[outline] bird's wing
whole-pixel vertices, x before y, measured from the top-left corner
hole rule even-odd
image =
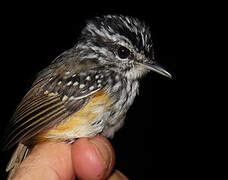
[[[83,68],[78,68],[81,70],[72,71],[68,71],[70,70],[63,65],[59,67],[47,70],[40,74],[30,90],[25,96],[22,100],[12,118],[9,124],[7,132],[5,138],[4,145],[3,149],[8,149],[13,146],[19,142],[24,142],[31,138],[37,134],[42,131],[50,128],[59,123],[63,121],[68,117],[79,110],[83,106],[87,103],[91,95],[99,90],[105,86],[105,77],[101,73],[101,71],[93,70],[83,70]]]

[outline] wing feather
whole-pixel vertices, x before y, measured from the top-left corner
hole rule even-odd
[[[30,99],[31,104],[27,108],[29,109],[24,110],[23,108],[17,109],[13,117],[13,120],[11,120],[7,130],[7,135],[5,138],[4,144],[4,148],[2,149],[7,149],[11,147],[19,142],[23,142],[27,140],[46,128],[50,128],[50,125],[55,123],[56,124],[62,120],[64,116],[65,117],[69,116],[71,113],[65,108],[64,103],[58,96],[54,97],[53,97],[43,94],[44,95],[37,96],[32,99]],[[40,99],[40,96],[43,96],[41,101],[37,101],[37,103],[32,103],[36,98]],[[61,112],[61,116],[58,116],[60,112]],[[54,118],[58,117],[57,116],[59,117],[55,120]],[[54,121],[54,123],[52,122],[50,121]],[[28,100],[27,103],[29,102]]]
[[[23,143],[27,143],[29,139],[33,138],[34,136],[43,131],[51,128],[57,125],[62,122],[68,117],[79,110],[82,106],[86,104],[90,98],[91,95],[101,89],[105,86],[104,75],[101,84],[98,78],[100,74],[97,74],[97,71],[91,70],[92,71],[86,70],[84,74],[79,71],[73,72],[70,74],[65,72],[69,72],[66,67],[61,66],[59,69],[53,68],[48,70],[48,74],[45,70],[39,76],[28,93],[25,96],[22,100],[12,118],[10,121],[6,135],[3,142],[3,150],[7,150],[19,142]],[[72,85],[77,81],[78,86]],[[83,84],[83,87],[78,85]]]
[[[57,101],[55,97],[51,98],[47,98],[48,97],[44,98],[41,98],[41,100],[34,102],[34,101],[27,107],[23,109],[17,110],[14,116],[15,120],[14,121],[15,126],[16,124],[16,123],[20,121],[24,118],[25,118],[25,116],[31,115],[38,112],[43,107],[45,107],[50,104],[56,101]],[[37,98],[39,98],[38,96]]]

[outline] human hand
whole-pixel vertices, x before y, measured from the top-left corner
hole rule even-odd
[[[90,180],[99,180],[103,179],[114,180],[128,180],[123,174],[118,171],[112,172],[115,160],[115,156],[114,151],[110,143],[107,139],[102,136],[97,136],[93,138],[81,138],[75,141],[72,145],[64,143],[60,143],[48,142],[40,144],[35,146],[30,154],[22,163],[20,167],[14,176],[14,180],[31,180],[29,179],[38,180],[72,180],[76,178]]]

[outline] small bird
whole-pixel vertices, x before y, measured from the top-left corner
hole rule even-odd
[[[82,31],[77,43],[74,47],[62,53],[47,67],[39,73],[31,88],[21,101],[8,125],[7,132],[5,137],[3,150],[7,150],[15,145],[18,145],[6,169],[9,174],[8,179],[11,179],[19,165],[37,143],[52,141],[72,143],[78,138],[83,137],[92,137],[100,133],[109,138],[112,138],[115,132],[122,127],[126,114],[134,99],[138,92],[139,84],[138,80],[149,71],[153,71],[165,76],[171,78],[170,74],[155,62],[153,46],[149,27],[143,22],[135,18],[119,15],[106,15],[88,20],[86,25]]]

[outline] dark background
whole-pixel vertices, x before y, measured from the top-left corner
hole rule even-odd
[[[168,177],[176,177],[179,173],[180,161],[183,139],[180,135],[184,125],[177,116],[178,114],[177,71],[178,44],[182,34],[181,29],[181,22],[177,21],[178,14],[174,4],[162,4],[139,2],[124,5],[111,2],[105,2],[110,4],[106,7],[96,4],[61,5],[60,9],[53,6],[47,7],[46,5],[28,4],[18,6],[13,4],[0,7],[5,10],[1,17],[1,105],[1,123],[0,127],[1,137],[8,121],[21,99],[29,89],[35,77],[36,73],[45,67],[57,56],[64,51],[72,47],[76,42],[82,28],[84,27],[86,19],[99,15],[110,14],[120,14],[134,16],[145,21],[151,28],[152,35],[154,42],[156,60],[166,68],[173,76],[172,80],[155,73],[151,73],[141,80],[140,93],[136,98],[133,105],[128,112],[125,125],[115,136],[111,141],[116,152],[116,168],[123,172],[129,179],[150,179]],[[0,179],[5,179],[5,167],[13,150],[6,152],[1,152],[0,167]]]

